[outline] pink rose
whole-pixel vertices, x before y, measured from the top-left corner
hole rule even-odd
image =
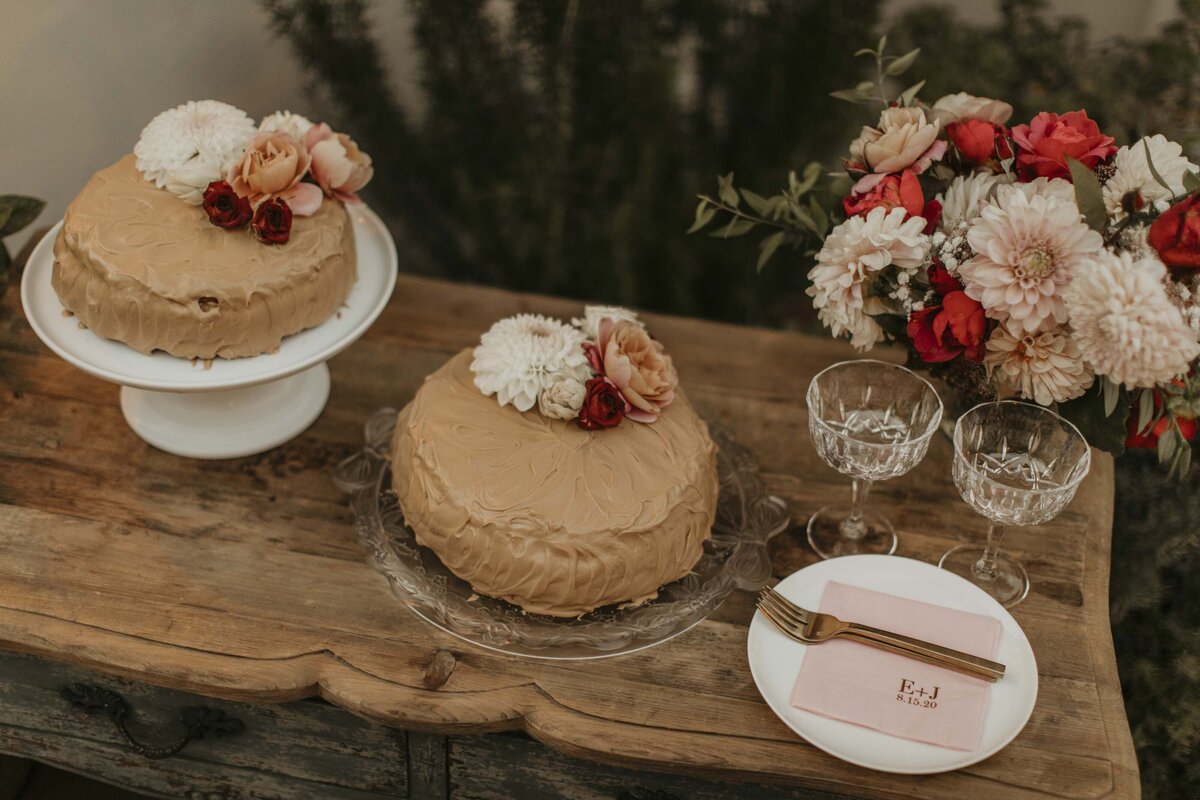
[[[678,379],[671,360],[660,343],[652,339],[641,324],[635,321],[605,318],[599,322],[599,335],[595,347],[587,348],[589,360],[616,386],[630,406],[626,416],[638,422],[655,422],[664,407],[673,401]]]
[[[327,124],[321,123],[310,128],[304,140],[312,156],[312,175],[326,195],[335,196],[347,201],[358,202],[357,194],[373,177],[372,161],[369,155],[360,150],[355,142],[346,134],[334,132]]]
[[[296,215],[309,216],[318,210],[323,199],[320,190],[312,184],[300,183],[310,169],[311,157],[305,145],[286,132],[257,132],[240,159],[228,171],[227,181],[240,196],[248,198],[254,207],[268,200],[280,199],[285,201]]]
[[[1066,157],[1070,156],[1091,169],[1117,152],[1113,138],[1102,133],[1096,123],[1088,117],[1086,111],[1080,110],[1059,115],[1049,112],[1038,113],[1029,125],[1019,125],[1012,128],[1011,134],[1018,147],[1016,158],[1018,171],[1022,181],[1031,181],[1039,177],[1071,179]]]

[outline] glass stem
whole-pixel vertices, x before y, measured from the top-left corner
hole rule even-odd
[[[861,538],[867,533],[867,527],[862,518],[866,501],[873,483],[869,480],[854,478],[852,482],[852,489],[851,506],[849,514],[839,525],[839,531],[841,535],[847,538],[856,540]]]
[[[1001,540],[1006,530],[1006,526],[991,521],[989,526],[986,546],[980,559],[973,567],[973,573],[978,577],[985,580],[994,580],[997,575],[996,560]]]

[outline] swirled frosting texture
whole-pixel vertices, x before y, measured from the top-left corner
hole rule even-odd
[[[53,285],[63,305],[96,334],[122,342],[146,354],[158,349],[180,357],[245,357],[277,350],[283,337],[320,324],[343,304],[356,279],[356,255],[353,229],[347,212],[341,202],[326,201],[312,217],[295,217],[288,244],[266,245],[256,241],[248,230],[225,230],[209,224],[203,209],[186,204],[142,178],[131,155],[96,174],[69,207],[54,249]]]
[[[531,612],[568,617],[608,604],[652,600],[660,586],[685,576],[701,557],[703,544],[710,536],[717,500],[716,449],[704,424],[682,393],[655,424],[626,422],[611,430],[588,432],[571,423],[501,406],[472,385],[471,350],[465,350],[428,378],[411,403],[400,412],[393,440],[393,484],[406,519],[421,544],[432,549],[452,572],[471,584],[477,592],[507,600]]]

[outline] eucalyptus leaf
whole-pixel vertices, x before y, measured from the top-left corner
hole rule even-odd
[[[828,229],[829,223],[828,216],[824,208],[815,196],[810,196],[809,207],[813,218],[816,223],[819,230],[818,236],[823,240]]]
[[[11,265],[11,258],[6,246],[0,240],[0,291],[3,288],[2,281],[6,277]]]
[[[754,221],[736,218],[732,218],[728,224],[710,232],[710,236],[717,238],[731,238],[743,235],[752,230],[755,226]]]
[[[1192,448],[1189,443],[1184,440],[1181,447],[1176,464],[1178,477],[1182,479],[1187,476],[1190,469],[1192,457]]]
[[[874,49],[868,48],[860,48],[859,50],[855,51],[854,56],[855,57],[866,55],[877,55],[877,53]]]
[[[878,42],[876,50],[876,53],[881,56],[885,51],[888,38],[886,33],[881,36]]]
[[[1120,385],[1116,383],[1107,377],[1102,377],[1102,388],[1104,408],[1105,415],[1111,417],[1117,406],[1121,389]]]
[[[1185,191],[1190,194],[1200,189],[1200,174],[1195,172],[1185,171],[1183,178],[1183,184]]]
[[[1102,233],[1107,223],[1107,214],[1100,183],[1094,172],[1076,159],[1067,155],[1066,159],[1072,178],[1077,204],[1090,228]]]
[[[755,213],[766,218],[769,212],[770,201],[754,192],[743,188],[740,191],[742,197]]]
[[[766,237],[759,244],[760,252],[757,261],[756,270],[760,272],[765,266],[778,248],[784,242],[785,234],[783,231],[778,231]]]
[[[897,76],[903,74],[915,61],[920,54],[921,48],[919,47],[903,55],[897,57],[888,64],[885,69],[885,74],[889,76]]]
[[[927,82],[923,79],[904,90],[900,96],[900,101],[902,105],[907,106],[911,105],[914,101],[916,96]]]
[[[1156,449],[1158,460],[1160,464],[1169,462],[1174,455],[1177,447],[1177,441],[1172,431],[1166,431],[1159,438]]]
[[[1138,399],[1138,413],[1137,430],[1139,434],[1145,434],[1150,428],[1154,420],[1154,407],[1153,390],[1149,389],[1143,389],[1139,392]]]
[[[718,177],[719,189],[718,194],[721,201],[731,207],[736,208],[739,204],[739,196],[733,185],[734,173],[730,171],[727,175]]]
[[[829,93],[831,97],[848,102],[856,104],[863,104],[867,103],[873,99],[871,96],[860,93],[856,90],[840,90]]]
[[[859,93],[868,95],[874,91],[875,83],[871,81],[862,81],[855,86],[854,90]]]
[[[687,231],[688,234],[694,233],[702,229],[712,220],[716,213],[717,209],[709,205],[707,201],[702,200],[697,207],[695,219],[691,227]]]
[[[0,237],[8,236],[24,228],[33,222],[45,207],[44,201],[32,197],[20,195],[0,195]]]
[[[1148,143],[1148,139],[1143,139],[1142,141],[1145,152],[1146,162],[1150,172],[1155,181],[1165,189],[1166,189],[1170,196],[1174,196],[1175,192],[1169,185],[1157,170],[1153,162]]]

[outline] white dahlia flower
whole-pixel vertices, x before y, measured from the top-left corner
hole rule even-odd
[[[583,349],[584,333],[557,320],[540,315],[518,314],[495,323],[481,338],[480,345],[475,348],[471,369],[475,376],[474,383],[487,396],[495,395],[501,405],[512,405],[521,411],[527,411],[537,404],[544,390],[554,382],[572,378],[581,382],[590,377],[591,368]]]
[[[1130,255],[1104,252],[1077,274],[1065,295],[1075,339],[1084,358],[1097,372],[1129,388],[1148,387],[1167,382],[1185,372],[1200,352],[1200,346],[1179,308],[1172,303],[1166,288],[1167,274],[1165,266],[1155,256],[1134,260]]]
[[[213,181],[222,180],[229,169],[242,154],[246,145],[255,132],[254,122],[242,111],[232,105],[212,100],[190,102],[160,113],[144,128],[134,149],[137,168],[148,181],[177,195],[187,203],[198,205],[202,202],[204,189]]]
[[[1031,181],[1009,183],[996,189],[994,201],[998,203],[1005,203],[1007,193],[1019,192],[1030,198],[1037,196],[1042,196],[1056,199],[1064,203],[1068,203],[1077,208],[1074,187],[1070,181],[1060,178],[1039,177]]]
[[[1094,374],[1082,358],[1079,348],[1062,327],[1031,334],[1010,322],[998,326],[987,341],[984,363],[990,374],[1004,385],[1015,388],[1023,399],[1031,399],[1042,405],[1065,401],[1081,396],[1094,381]]]
[[[288,133],[300,142],[304,142],[305,136],[314,123],[304,116],[285,110],[276,112],[263,118],[259,125],[259,130],[265,132],[281,132]]]
[[[978,216],[982,208],[990,199],[998,186],[1011,182],[1012,177],[982,172],[954,178],[944,192],[935,197],[942,205],[942,215],[938,229],[948,233],[963,223],[968,223]]]
[[[589,340],[597,340],[599,335],[598,328],[601,320],[608,318],[616,322],[628,320],[640,324],[637,313],[620,306],[589,305],[585,307],[584,318],[572,318],[572,324],[580,329]]]
[[[1134,144],[1120,147],[1113,160],[1115,171],[1103,187],[1103,195],[1108,215],[1114,220],[1119,221],[1127,216],[1121,200],[1130,193],[1139,193],[1146,204],[1159,211],[1165,210],[1169,205],[1171,198],[1184,193],[1183,177],[1186,172],[1195,172],[1199,168],[1183,155],[1182,146],[1160,134],[1142,138]],[[1146,158],[1147,145],[1153,167],[1170,188],[1166,188],[1155,179]]]
[[[1067,311],[1062,295],[1079,265],[1090,262],[1103,246],[1102,237],[1085,224],[1076,205],[1053,194],[1022,190],[1009,186],[998,189],[994,202],[984,209],[968,230],[967,240],[976,255],[958,267],[968,296],[981,302],[988,316],[1002,321],[1010,319],[1013,329],[1033,332],[1050,323],[1066,323]]]
[[[864,282],[874,274],[893,266],[903,271],[914,271],[927,264],[931,240],[922,233],[926,221],[919,216],[905,220],[906,211],[899,207],[888,210],[878,206],[865,217],[851,217],[832,230],[817,257],[817,264],[807,273],[812,285],[807,289],[821,320],[836,337],[849,332],[852,345],[861,350],[869,348],[883,336],[882,328],[864,311]]]

